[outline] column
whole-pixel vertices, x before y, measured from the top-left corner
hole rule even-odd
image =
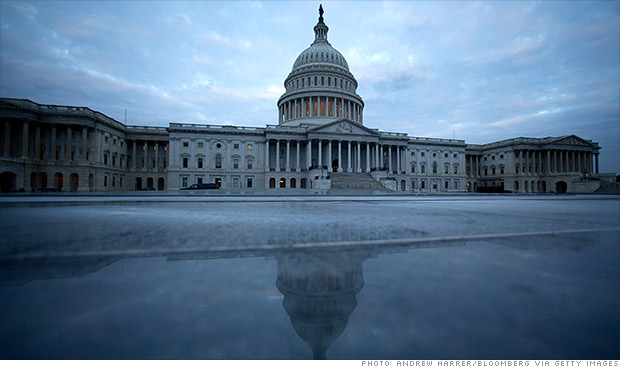
[[[298,140],[296,140],[296,172],[300,172],[300,141]]]
[[[133,140],[132,165],[132,170],[136,171],[136,157],[137,151],[136,147],[137,143],[137,140]]]
[[[83,127],[82,130],[82,140],[81,155],[81,159],[82,161],[86,161],[87,153],[87,139],[88,129],[87,127]]]
[[[72,127],[68,125],[67,129],[67,133],[65,151],[65,156],[67,161],[71,161],[72,155],[71,157],[72,149]]]
[[[546,150],[546,167],[545,171],[548,175],[551,171],[550,158],[550,150]]]
[[[397,154],[397,169],[398,173],[401,173],[402,171],[401,166],[402,154],[402,150],[400,146],[397,146],[396,148],[398,153]]]
[[[11,153],[11,126],[9,121],[6,121],[4,125],[4,150],[3,155],[8,157]]]
[[[581,159],[583,151],[582,153],[581,151],[577,153],[577,170],[580,174],[583,170],[581,165],[582,159]]]
[[[265,143],[265,147],[264,168],[265,172],[269,171],[270,170],[269,165],[269,154],[270,140],[268,139],[266,139]]]
[[[351,159],[351,141],[348,141],[348,145],[347,156],[348,157],[347,164],[347,171],[349,172],[353,172],[352,168]]]
[[[318,141],[318,165],[321,170],[323,168],[322,159],[322,141],[320,138]]]
[[[341,146],[341,140],[339,140],[338,143],[338,167],[337,171],[340,172],[342,172],[342,163]]]
[[[332,169],[332,143],[331,138],[328,142],[328,152],[327,161],[328,171],[331,171]]]
[[[527,149],[525,152],[525,174],[528,175],[530,174],[530,161],[529,159],[530,153]]]
[[[573,173],[577,171],[576,164],[576,156],[575,151],[571,151],[572,161],[572,165],[571,165]]]
[[[480,162],[481,156],[476,156],[476,176],[479,177],[481,172],[480,171]]]
[[[388,145],[388,170],[391,174],[392,170],[392,146],[390,145]]]
[[[366,172],[370,172],[370,145],[367,141],[366,144]]]
[[[285,165],[286,163],[285,170],[288,172],[290,172],[290,140],[287,139],[286,142],[286,158]]]
[[[280,147],[280,141],[278,138],[276,141],[276,164],[275,171],[278,172],[280,171],[280,159],[279,155]]]
[[[356,164],[356,168],[358,173],[361,172],[361,145],[359,141],[357,143],[356,141],[357,149]]]
[[[50,141],[50,160],[56,160],[56,134],[57,134],[55,125],[52,125]]]
[[[598,156],[599,158],[599,153],[595,153],[594,155],[595,161],[595,174],[599,174],[599,163]]]
[[[34,155],[33,159],[39,160],[40,158],[40,133],[41,131],[40,126],[38,123],[35,128]]]
[[[154,171],[157,172],[159,171],[159,150],[160,150],[158,141],[156,141],[154,147],[155,160],[154,165]]]
[[[311,155],[312,151],[311,147],[312,145],[312,141],[310,138],[307,142],[306,149],[307,150],[306,155],[306,167],[309,169],[311,167],[312,163]]]
[[[28,122],[24,122],[23,124],[22,135],[22,139],[21,154],[22,158],[26,158],[28,157],[29,145],[29,139]]]
[[[143,150],[143,159],[142,170],[145,171],[148,169],[148,156],[149,148],[148,141],[144,141]],[[108,165],[110,165],[111,159],[109,156]]]
[[[380,169],[380,162],[379,149],[379,145],[377,142],[375,145],[375,169]]]

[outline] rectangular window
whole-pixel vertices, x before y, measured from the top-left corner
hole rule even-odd
[[[247,164],[247,169],[249,170],[253,169],[253,161],[252,159],[248,159]]]
[[[444,173],[447,174],[449,173],[449,166],[445,166]]]
[[[201,184],[203,183],[203,179],[202,177],[198,177],[197,180],[196,184],[197,182],[197,184]]]
[[[216,177],[215,180],[215,184],[219,187],[221,188],[222,184],[222,181],[220,177]]]
[[[197,161],[197,167],[199,168],[203,168],[203,158],[198,158]]]
[[[248,150],[253,150],[253,145],[252,144],[248,144],[247,147]]]
[[[235,149],[239,149],[239,145],[240,144],[236,143],[234,144],[233,145],[234,150]]]
[[[238,177],[233,177],[233,189],[239,189],[240,187],[240,178]]]
[[[202,142],[198,142],[198,148],[203,148],[204,147],[204,143]]]
[[[251,178],[247,178],[246,187],[248,188],[252,188],[253,186],[253,179]]]
[[[447,191],[449,188],[449,180],[448,182],[446,179],[445,184],[444,186]]]
[[[234,169],[238,169],[239,167],[239,160],[238,158],[234,158],[233,161],[233,167]]]
[[[182,179],[182,187],[187,187],[188,185],[188,178],[187,176],[183,176]]]
[[[321,101],[320,105],[321,107],[321,116],[325,116],[325,101]]]
[[[318,105],[317,101],[313,101],[313,116],[317,116],[318,110]]]
[[[107,187],[108,177],[106,176],[104,176],[104,187]]]
[[[332,116],[332,101],[328,101],[328,116]]]
[[[181,167],[185,168],[188,168],[188,159],[187,157],[183,157],[183,166]]]
[[[459,182],[460,181],[456,180],[454,182],[454,189],[457,190],[459,189]]]
[[[189,142],[183,142],[183,147],[189,147]]]

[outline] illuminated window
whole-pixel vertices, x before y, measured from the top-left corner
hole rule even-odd
[[[313,116],[317,116],[318,108],[318,103],[315,99],[315,101],[313,101]]]
[[[332,116],[332,101],[328,101],[328,116]]]
[[[252,144],[248,144],[247,147],[248,150],[252,150],[253,149],[253,145]]]

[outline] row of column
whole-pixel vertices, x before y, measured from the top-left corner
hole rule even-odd
[[[149,141],[142,140],[128,140],[127,139],[128,145],[130,141],[132,142],[132,164],[130,168],[133,170],[138,170],[137,163],[137,147],[139,147],[143,152],[142,156],[143,164],[140,168],[143,172],[149,170],[148,160],[149,156],[149,152],[152,148],[154,152],[154,170],[157,171],[159,170],[159,166],[160,152],[162,148],[165,152],[164,162],[163,169],[166,170],[169,159],[168,144],[155,141],[154,144],[149,144]],[[143,143],[138,144],[139,141]]]
[[[363,109],[361,105],[351,100],[340,97],[306,97],[289,100],[281,104],[279,108],[279,123],[298,118],[311,117],[319,117],[323,116],[330,117],[341,117],[363,123]]]
[[[103,133],[100,130],[95,137],[97,139],[96,146],[101,148],[97,150],[97,154],[88,154],[86,153],[95,149],[89,149],[89,135],[92,136],[94,129],[84,126],[61,125],[49,124],[50,136],[49,140],[50,150],[50,161],[58,160],[71,161],[77,160],[72,155],[73,140],[76,131],[80,131],[81,149],[79,160],[85,162],[103,162],[103,156],[105,148]],[[41,124],[35,124],[33,141],[31,141],[31,127],[29,122],[26,121],[19,124],[21,135],[19,135],[18,144],[19,157],[24,158],[41,159],[41,145],[42,128]],[[164,168],[168,160],[167,151],[167,143],[143,141],[140,145],[144,153],[143,156],[145,163],[141,169],[146,170],[148,167],[148,153],[152,148],[155,152],[155,168],[159,167],[160,149],[164,149],[166,153]],[[11,130],[15,128],[10,122],[5,122],[4,127],[4,138],[2,155],[10,158],[13,144],[12,137],[15,134]],[[58,129],[66,130],[64,157],[56,157]],[[136,164],[138,140],[130,140],[133,142],[132,169],[136,169]],[[30,153],[32,147],[33,152],[32,157]],[[91,144],[95,144],[91,138]]]
[[[552,150],[519,150],[517,154],[517,161],[515,165],[515,173],[521,175],[559,173],[580,173],[585,172],[598,174],[599,170],[598,153],[572,150]],[[468,176],[473,177],[480,176],[480,164],[481,156],[468,155],[467,158],[469,166],[469,171]]]
[[[24,158],[41,159],[41,124],[35,124],[34,129],[34,141],[31,143],[30,138],[30,123],[26,121],[20,123],[21,135],[18,141],[18,153],[19,157]],[[88,152],[88,132],[93,130],[83,126],[78,126],[66,125],[65,148],[65,156],[63,160],[70,161],[74,160],[72,156],[73,139],[74,131],[81,131],[81,149],[80,160],[87,161],[86,152]],[[6,157],[10,157],[12,152],[12,125],[9,121],[4,123],[4,138],[2,155]],[[57,125],[50,125],[50,160],[62,159],[56,156],[57,142]],[[33,145],[33,153],[31,157],[30,152],[31,144]],[[90,156],[88,161],[92,161],[94,157]]]
[[[346,172],[369,172],[373,169],[387,168],[390,172],[395,171],[400,172],[404,171],[404,157],[407,147],[398,145],[384,145],[371,142],[365,142],[324,139],[306,141],[305,168],[311,168],[315,166],[322,167],[327,166],[331,170],[334,157],[336,159],[335,164],[337,172],[344,172],[345,168],[343,164],[343,154],[346,149],[347,164]],[[286,145],[284,170],[291,171],[291,139],[282,141]],[[280,154],[281,146],[281,140],[277,139],[275,143],[276,154],[275,170],[280,172],[281,168]],[[296,171],[300,171],[300,148],[302,140],[294,140],[296,151]],[[271,140],[267,140],[265,151],[265,169],[270,170],[270,152]],[[316,157],[312,152],[316,140]],[[323,145],[327,145],[325,154],[323,150]],[[365,160],[361,159],[365,154]],[[337,152],[334,151],[337,145]],[[326,162],[322,162],[325,157]]]
[[[582,172],[598,174],[598,153],[572,150],[557,150],[553,149],[544,151],[534,150],[520,150],[518,164],[519,169],[518,173],[526,175],[532,174],[567,173],[582,173]],[[593,156],[596,161],[593,166]]]

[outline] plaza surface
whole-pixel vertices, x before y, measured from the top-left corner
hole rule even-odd
[[[340,359],[577,359],[620,359],[620,196],[586,195],[324,196],[103,196],[89,195],[7,196],[0,199],[0,358],[56,358],[289,359],[329,358]]]

